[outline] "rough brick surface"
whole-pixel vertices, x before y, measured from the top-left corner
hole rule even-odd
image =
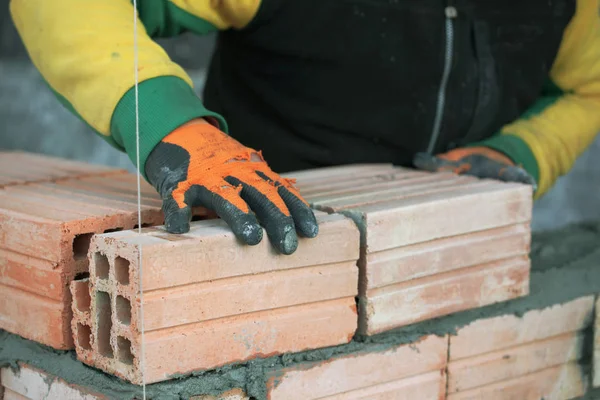
[[[570,399],[582,395],[586,390],[586,384],[589,380],[588,372],[579,364],[586,354],[586,331],[592,326],[593,320],[594,296],[586,296],[568,302],[543,309],[529,311],[520,317],[510,315],[478,320],[458,330],[457,335],[450,337],[448,372],[448,399],[566,399]]]
[[[360,333],[368,335],[379,333],[393,328],[407,325],[464,310],[481,307],[490,304],[526,295],[528,293],[529,271],[530,267],[528,258],[523,256],[489,263],[472,268],[463,269],[412,281],[366,291],[366,295],[361,298],[360,307]]]
[[[446,363],[448,337],[429,336],[416,343],[401,346],[382,352],[376,352],[343,357],[281,371],[273,371],[268,382],[268,400],[356,399],[412,399],[435,400],[444,398],[445,382],[443,371]]]
[[[38,154],[14,151],[0,151],[0,188],[17,185],[40,182],[47,182],[70,178],[77,178],[87,176],[101,176],[125,172],[124,170],[116,169],[99,165],[95,165]]]
[[[95,236],[91,245],[90,281],[75,281],[72,285],[74,318],[73,328],[78,356],[82,361],[135,383],[141,383],[141,343],[140,304],[144,306],[145,381],[149,383],[167,379],[172,375],[213,368],[258,357],[347,343],[354,334],[357,323],[355,300],[358,282],[359,233],[352,221],[342,216],[319,213],[320,230],[319,239],[301,239],[298,250],[291,256],[276,255],[267,239],[256,246],[240,246],[228,227],[220,220],[193,223],[190,232],[184,235],[169,235],[161,228],[146,228],[141,236],[132,230]],[[138,280],[140,251],[142,263],[142,282]],[[143,289],[143,297],[139,295],[140,284]]]
[[[88,388],[68,384],[63,380],[49,375],[45,372],[27,365],[20,365],[19,371],[14,371],[10,368],[2,368],[0,372],[2,384],[5,388],[4,399],[16,399],[39,400],[43,399],[80,400],[109,400],[104,396],[99,394]]]
[[[505,380],[512,379],[551,367],[560,365],[579,360],[582,356],[584,341],[582,334],[574,333],[568,333],[563,335],[489,353],[450,363],[448,369],[448,392],[451,393],[463,391]]]
[[[489,385],[458,393],[449,393],[446,400],[568,400],[577,398],[584,395],[587,390],[587,377],[576,362],[572,362],[538,371],[531,374],[521,376]]]
[[[210,395],[206,395],[194,396],[189,399],[192,400],[251,400],[241,389],[234,389],[216,396]]]
[[[361,245],[359,294],[360,298],[360,333],[370,335],[394,328],[472,308],[525,296],[528,292],[530,262],[528,258],[531,237],[530,224],[532,207],[531,188],[524,185],[504,183],[445,173],[430,173],[385,165],[339,167],[329,170],[306,171],[289,175],[297,177],[297,185],[305,197],[314,207],[330,213],[343,213],[351,217],[361,229]]]
[[[595,311],[595,316],[594,339],[594,344],[593,367],[593,387],[600,387],[600,297],[596,300]]]
[[[480,319],[458,330],[457,335],[450,337],[450,361],[458,360],[554,337],[573,332],[582,331],[591,325],[593,318],[593,312],[594,300],[593,296],[586,296],[566,303],[539,310],[528,311],[521,317],[508,315],[492,318]]]
[[[0,328],[59,349],[68,349],[74,347],[70,331],[71,313],[69,283],[78,274],[87,273],[88,267],[87,253],[92,235],[108,231],[133,228],[138,222],[136,176],[121,171],[104,176],[94,176],[90,174],[77,179],[63,179],[56,182],[44,182],[7,186],[0,191],[0,322]],[[163,223],[162,203],[156,191],[146,183],[142,183],[142,225],[156,225]],[[206,211],[197,208],[196,216],[209,216]]]

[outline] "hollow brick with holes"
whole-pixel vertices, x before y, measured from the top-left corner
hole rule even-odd
[[[72,313],[69,282],[79,275],[85,275],[88,270],[87,254],[91,238],[94,234],[132,228],[137,225],[137,176],[120,171],[105,175],[94,175],[92,170],[78,179],[61,179],[56,182],[49,181],[7,186],[0,190],[0,278],[0,328],[58,349],[69,349],[74,347],[70,330]],[[146,183],[142,182],[142,223],[149,226],[163,223],[162,203],[156,191]],[[209,216],[205,210],[195,209],[196,217]]]
[[[359,330],[361,334],[370,335],[421,321],[526,295],[528,291],[530,263],[528,256],[531,237],[530,226],[532,202],[530,186],[504,183],[445,173],[430,173],[385,165],[367,167],[350,166],[296,173],[297,185],[312,206],[330,213],[343,213],[353,218],[362,231],[361,244],[359,297],[360,295]]]
[[[140,307],[144,306],[144,378],[147,383],[165,380],[174,375],[215,368],[224,365],[272,355],[342,344],[350,341],[357,327],[356,300],[358,280],[359,233],[352,220],[340,215],[329,215],[317,212],[320,229],[318,240],[301,238],[296,253],[288,256],[275,253],[267,239],[255,246],[240,246],[230,229],[222,220],[194,222],[188,234],[170,235],[162,227],[146,228],[141,236],[133,230],[97,235],[92,240],[90,251],[90,279],[74,281],[71,286],[73,297],[73,328],[78,358],[88,364],[137,384],[142,383]],[[141,249],[142,281],[138,281]]]

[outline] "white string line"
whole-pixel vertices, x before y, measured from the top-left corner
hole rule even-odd
[[[138,221],[138,237],[141,237],[142,229],[141,202],[141,182],[140,159],[139,122],[139,100],[138,83],[139,79],[138,72],[138,46],[137,23],[137,0],[133,0],[133,8],[134,60],[135,102],[135,122],[136,144],[136,156],[137,178],[137,199]],[[139,328],[140,330],[140,360],[143,400],[146,400],[145,362],[144,319],[143,305],[142,270],[142,245],[140,241],[138,244],[138,279],[140,302]]]

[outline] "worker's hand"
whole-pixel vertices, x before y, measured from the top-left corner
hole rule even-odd
[[[484,147],[473,147],[471,148],[459,148],[436,156],[432,156],[426,153],[418,153],[414,158],[413,162],[416,167],[423,170],[432,172],[449,171],[459,174],[463,174],[475,176],[481,178],[488,178],[511,182],[518,182],[532,185],[535,192],[537,186],[534,178],[523,169],[517,166],[507,157],[503,154],[490,148]]]
[[[162,196],[166,230],[172,233],[185,233],[190,229],[191,207],[202,206],[214,210],[231,228],[237,237],[249,245],[256,245],[262,240],[263,232],[257,221],[257,216],[265,228],[271,242],[281,253],[290,254],[296,250],[298,243],[296,232],[310,238],[317,236],[318,226],[312,210],[294,187],[292,181],[283,178],[272,171],[263,159],[260,153],[243,145],[200,118],[180,127],[166,137],[155,147],[146,161],[145,170],[148,179]]]

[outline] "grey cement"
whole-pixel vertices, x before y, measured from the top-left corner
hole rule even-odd
[[[0,149],[15,149],[37,152],[95,163],[116,166],[135,171],[128,158],[108,145],[62,107],[49,91],[30,62],[7,12],[8,0],[0,1],[0,37]],[[534,210],[533,229],[548,229],[586,220],[600,220],[600,207],[598,203],[600,196],[600,138],[593,145],[581,158],[570,173],[559,180],[554,189],[536,204]],[[196,83],[196,91],[201,94],[206,70],[214,43],[214,36],[202,37],[185,35],[180,38],[159,41],[173,58],[188,70]]]
[[[262,359],[239,365],[230,366],[208,372],[202,372],[186,377],[176,377],[171,381],[149,385],[147,391],[148,399],[186,399],[193,395],[206,394],[217,394],[232,388],[240,387],[256,400],[266,400],[266,385],[267,373],[277,374],[284,367],[307,367],[316,362],[345,355],[382,351],[401,344],[411,343],[426,335],[434,334],[438,335],[453,334],[457,329],[478,319],[510,314],[519,316],[532,309],[542,309],[588,295],[600,294],[600,223],[572,225],[556,231],[534,234],[531,256],[532,266],[530,293],[528,297],[464,312],[402,328],[369,338],[359,337],[345,345]],[[73,352],[57,351],[5,332],[0,332],[0,366],[10,365],[15,367],[20,360],[62,378],[71,383],[93,388],[113,399],[131,399],[142,398],[140,388],[86,366],[76,360]],[[582,361],[582,370],[590,368],[592,350]],[[587,334],[586,346],[589,350],[593,347],[591,331]]]

